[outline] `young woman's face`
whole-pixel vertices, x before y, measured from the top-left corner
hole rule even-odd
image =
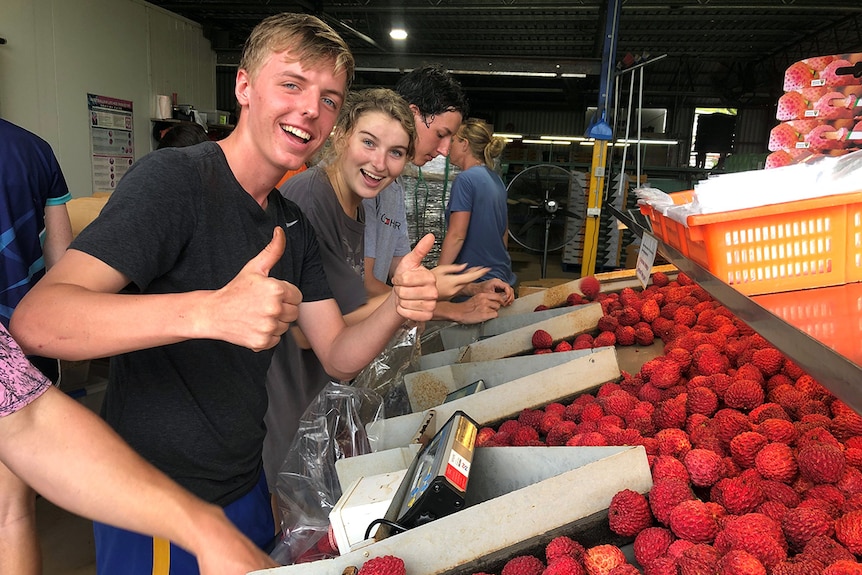
[[[361,199],[373,198],[393,181],[403,170],[408,160],[407,153],[411,136],[405,131],[400,122],[381,112],[369,112],[359,118],[353,130],[346,138],[338,156],[337,165],[343,180],[352,194]]]

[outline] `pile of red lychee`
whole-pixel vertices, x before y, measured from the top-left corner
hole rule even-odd
[[[478,431],[477,446],[560,446],[642,445],[646,450],[654,485],[646,495],[625,489],[614,496],[608,510],[608,525],[614,533],[631,539],[638,569],[646,575],[827,575],[862,574],[857,555],[862,555],[862,418],[681,272],[675,281],[656,273],[649,288],[604,294],[592,282],[581,286],[585,299],[601,303],[604,312],[593,340],[612,333],[617,346],[639,343],[638,336],[648,330],[664,344],[663,355],[645,362],[637,374],[624,373],[619,381],[605,383],[595,391],[536,409],[524,409],[517,417]],[[513,567],[506,566],[501,575],[620,575],[638,572],[613,545],[600,545],[596,560],[589,560],[589,551],[576,545],[564,565],[550,556],[522,559]],[[550,349],[556,344],[538,334],[536,349]]]

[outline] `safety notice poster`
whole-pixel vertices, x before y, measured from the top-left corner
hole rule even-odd
[[[88,94],[88,112],[90,116],[90,135],[93,187],[93,192],[112,192],[119,181],[133,163],[134,159],[133,106],[132,101],[91,94]]]

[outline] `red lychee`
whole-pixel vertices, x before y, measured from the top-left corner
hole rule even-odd
[[[791,482],[796,475],[798,468],[792,449],[786,443],[771,443],[764,446],[755,456],[755,467],[760,474],[764,479],[771,480],[786,484]]]
[[[797,462],[800,474],[805,478],[815,483],[836,483],[841,477],[845,464],[845,458],[840,448],[834,445],[811,442],[800,447],[797,453]]]
[[[626,558],[622,551],[616,546],[607,544],[602,544],[590,548],[586,550],[583,561],[585,569],[589,575],[609,575],[612,570],[618,566],[626,563]]]
[[[358,572],[358,575],[405,575],[406,571],[403,559],[390,555],[386,555],[372,558],[364,562]]]
[[[701,501],[696,499],[691,499],[680,503],[671,510],[669,517],[669,525],[672,532],[678,537],[696,543],[708,543],[712,541],[718,531],[718,524],[709,507]]]
[[[815,508],[798,507],[787,511],[781,521],[781,525],[788,542],[792,547],[801,550],[812,537],[820,535],[831,536],[835,530],[832,517],[824,511]]]
[[[633,550],[635,558],[639,564],[643,566],[647,565],[657,558],[665,554],[668,547],[674,539],[673,534],[668,529],[661,527],[648,527],[636,535],[633,544]]]
[[[608,511],[610,529],[616,534],[631,537],[650,526],[652,522],[652,516],[647,499],[644,495],[629,489],[625,489],[615,494],[612,498]]]
[[[549,563],[558,558],[564,556],[569,556],[579,561],[582,560],[585,549],[583,545],[571,538],[566,536],[558,536],[551,540],[545,548],[546,560]]]
[[[541,329],[535,331],[532,337],[532,344],[534,349],[550,349],[553,344],[553,339],[549,332]]]
[[[546,566],[541,560],[534,556],[528,555],[519,555],[510,559],[502,568],[501,575],[541,575]]]
[[[585,298],[591,301],[594,301],[600,292],[600,282],[593,276],[588,276],[580,279],[579,287]]]
[[[696,448],[689,451],[684,457],[683,461],[694,485],[698,487],[708,487],[713,485],[723,477],[724,471],[724,464],[722,459],[716,452],[709,450]]]

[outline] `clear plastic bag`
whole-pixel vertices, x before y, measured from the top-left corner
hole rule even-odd
[[[285,565],[337,556],[338,552],[329,534],[330,528],[329,515],[341,496],[342,490],[335,469],[335,462],[340,459],[372,452],[371,441],[366,432],[366,424],[383,417],[383,401],[377,392],[330,381],[315,399],[301,418],[299,428],[279,473],[275,489],[282,518],[280,539],[271,555],[276,562]]]
[[[411,408],[404,382],[404,375],[419,370],[420,347],[419,342],[420,326],[412,322],[408,322],[397,331],[385,348],[368,366],[361,371],[353,381],[355,387],[374,391],[382,397],[384,409],[387,417],[393,417],[410,413]]]

